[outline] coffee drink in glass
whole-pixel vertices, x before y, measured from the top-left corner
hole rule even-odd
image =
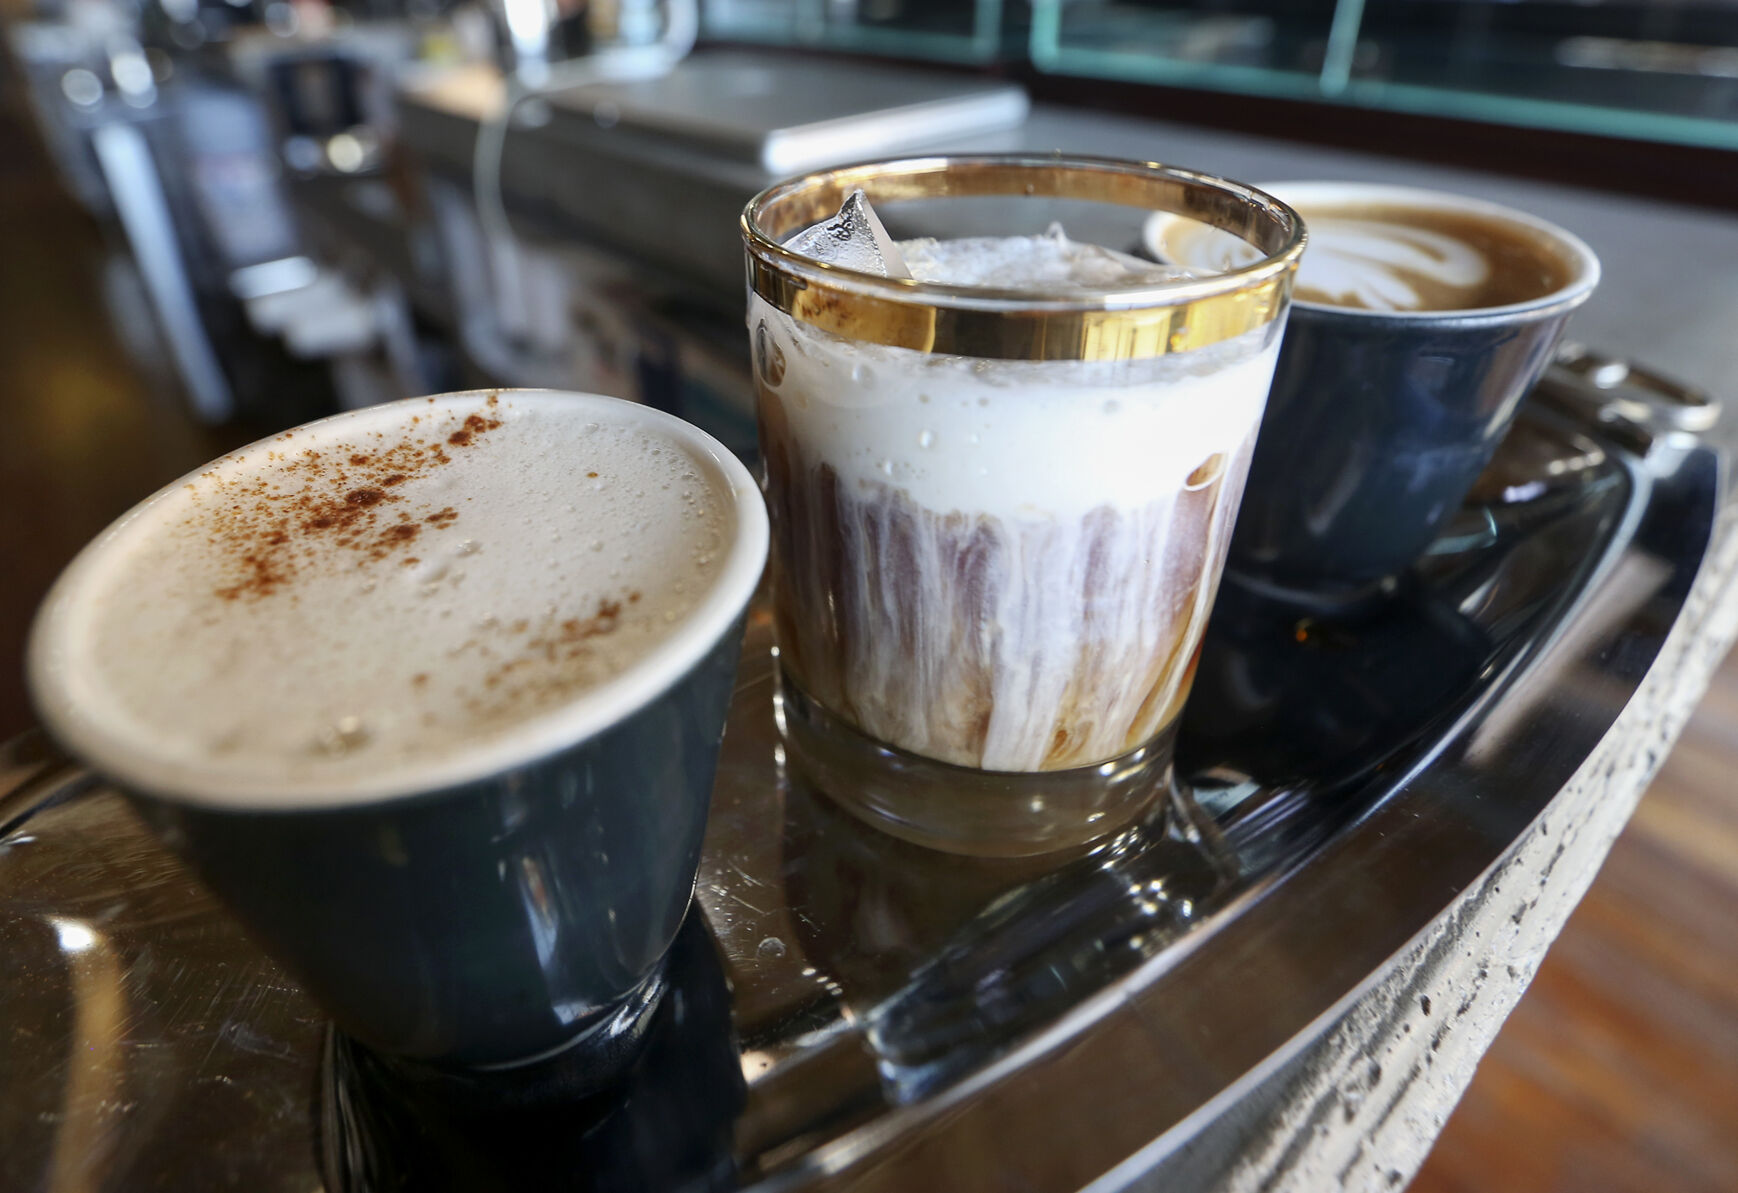
[[[1124,824],[1166,786],[1170,732],[1186,697],[1279,346],[1301,231],[1289,210],[1249,188],[1163,167],[1086,159],[1016,157],[901,161],[815,175],[766,192],[744,214],[751,275],[750,313],[767,492],[776,539],[773,587],[787,742],[825,791],[902,836],[944,849],[991,854],[1035,853],[1082,843]],[[1153,206],[1187,208],[1256,244],[1258,261],[1234,272],[1179,271],[1074,238],[1044,215],[1071,202],[1125,210],[1134,227]],[[943,235],[892,241],[876,213],[895,226],[912,199]],[[969,198],[988,199],[981,214],[945,210]]]

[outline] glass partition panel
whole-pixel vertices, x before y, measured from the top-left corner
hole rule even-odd
[[[1322,68],[1334,39],[1335,0],[1250,0],[1236,3],[1144,4],[1104,0],[1034,0],[1031,52],[1035,65],[1052,71],[1172,85],[1305,97],[1317,96]]]
[[[1371,104],[1610,135],[1738,147],[1738,3],[1650,3],[1644,0],[1368,0],[1346,82],[1348,98]]]
[[[1034,0],[1030,55],[1038,68],[1055,73],[1325,101],[1493,122],[1725,148],[1738,148],[1738,0],[1317,0],[1151,4],[1112,0]]]
[[[810,46],[899,57],[962,62],[985,62],[997,58],[1002,36],[1002,0],[702,0],[702,33],[712,39],[771,45]]]

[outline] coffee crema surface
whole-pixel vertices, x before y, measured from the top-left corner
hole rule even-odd
[[[875,739],[926,757],[973,768],[1028,773],[1098,764],[1151,741],[1175,718],[1185,699],[1274,367],[1282,321],[1202,350],[1130,362],[992,361],[860,343],[799,323],[753,295],[749,311],[775,549],[775,605],[782,664],[807,693]],[[900,253],[916,280],[1046,291],[1151,284],[1174,280],[1180,272],[1052,233],[1042,236],[903,242]]]
[[[160,493],[114,526],[70,568],[38,629],[32,667],[57,675],[52,724],[91,727],[107,743],[95,754],[161,791],[240,805],[344,804],[392,786],[410,764],[437,784],[443,767],[607,685],[667,642],[714,587],[736,527],[729,480],[703,452],[611,409],[627,403],[506,392],[397,403],[299,428],[235,453]]]
[[[1563,288],[1571,280],[1572,268],[1542,235],[1522,225],[1472,212],[1392,204],[1299,206],[1311,239],[1299,271],[1294,296],[1299,301],[1380,311],[1480,310],[1534,301]]]
[[[1293,299],[1315,305],[1400,314],[1487,310],[1531,303],[1568,290],[1587,275],[1591,254],[1570,236],[1529,216],[1477,200],[1403,187],[1305,182],[1273,185],[1274,193],[1302,215],[1309,239],[1296,276]],[[1174,214],[1158,213],[1149,221],[1145,236],[1149,252],[1180,267],[1210,273],[1245,267],[1260,259],[1260,252],[1237,237]]]

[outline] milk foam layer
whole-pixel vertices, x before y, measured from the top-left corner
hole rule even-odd
[[[881,741],[959,765],[1009,771],[1061,769],[1097,763],[1148,742],[1176,716],[1192,673],[1192,660],[1214,592],[1277,355],[1281,322],[1203,350],[1136,362],[1021,362],[977,360],[846,341],[790,319],[755,297],[748,318],[757,346],[762,432],[779,565],[775,577],[782,659],[810,694]],[[906,258],[920,279],[940,259],[959,285],[961,261],[989,262],[970,278],[1002,285],[1025,253],[1039,274],[1058,268],[1052,238],[1011,238],[998,246],[969,241],[919,247]],[[1108,250],[1094,249],[1091,265],[1072,275],[1077,286],[1099,286]]]
[[[803,449],[839,472],[849,483],[893,484],[927,508],[1008,518],[1074,518],[1102,505],[1129,508],[1183,487],[1189,474],[1216,452],[1232,451],[1259,424],[1277,353],[1278,325],[1196,352],[1133,362],[1040,362],[992,361],[847,342],[791,320],[756,296],[751,302],[750,327],[764,325],[782,360],[781,407]]]
[[[37,673],[56,675],[66,694],[57,701],[75,736],[92,725],[150,786],[172,795],[196,786],[210,803],[266,790],[265,803],[343,803],[412,764],[428,773],[594,692],[664,647],[715,588],[737,526],[730,481],[703,451],[610,410],[625,403],[506,393],[403,404],[299,429],[227,457],[129,516],[74,565],[38,634]]]

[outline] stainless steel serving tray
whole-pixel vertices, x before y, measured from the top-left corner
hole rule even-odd
[[[638,1070],[607,1095],[571,1096],[559,1065],[522,1079],[417,1085],[329,1035],[317,1011],[135,820],[122,799],[32,734],[0,752],[0,1188],[285,1191],[418,1188],[1080,1188],[1155,1142],[1182,1142],[1330,1021],[1534,821],[1605,733],[1653,660],[1697,572],[1715,513],[1720,461],[1684,427],[1620,416],[1565,374],[1549,396],[1567,415],[1534,402],[1455,524],[1391,603],[1357,618],[1306,616],[1227,591],[1216,612],[1179,748],[1188,788],[1151,820],[1082,855],[1008,864],[934,855],[865,829],[785,772],[777,742],[769,631],[762,616],[751,624],[717,786],[695,909],[671,958],[672,987]]]

